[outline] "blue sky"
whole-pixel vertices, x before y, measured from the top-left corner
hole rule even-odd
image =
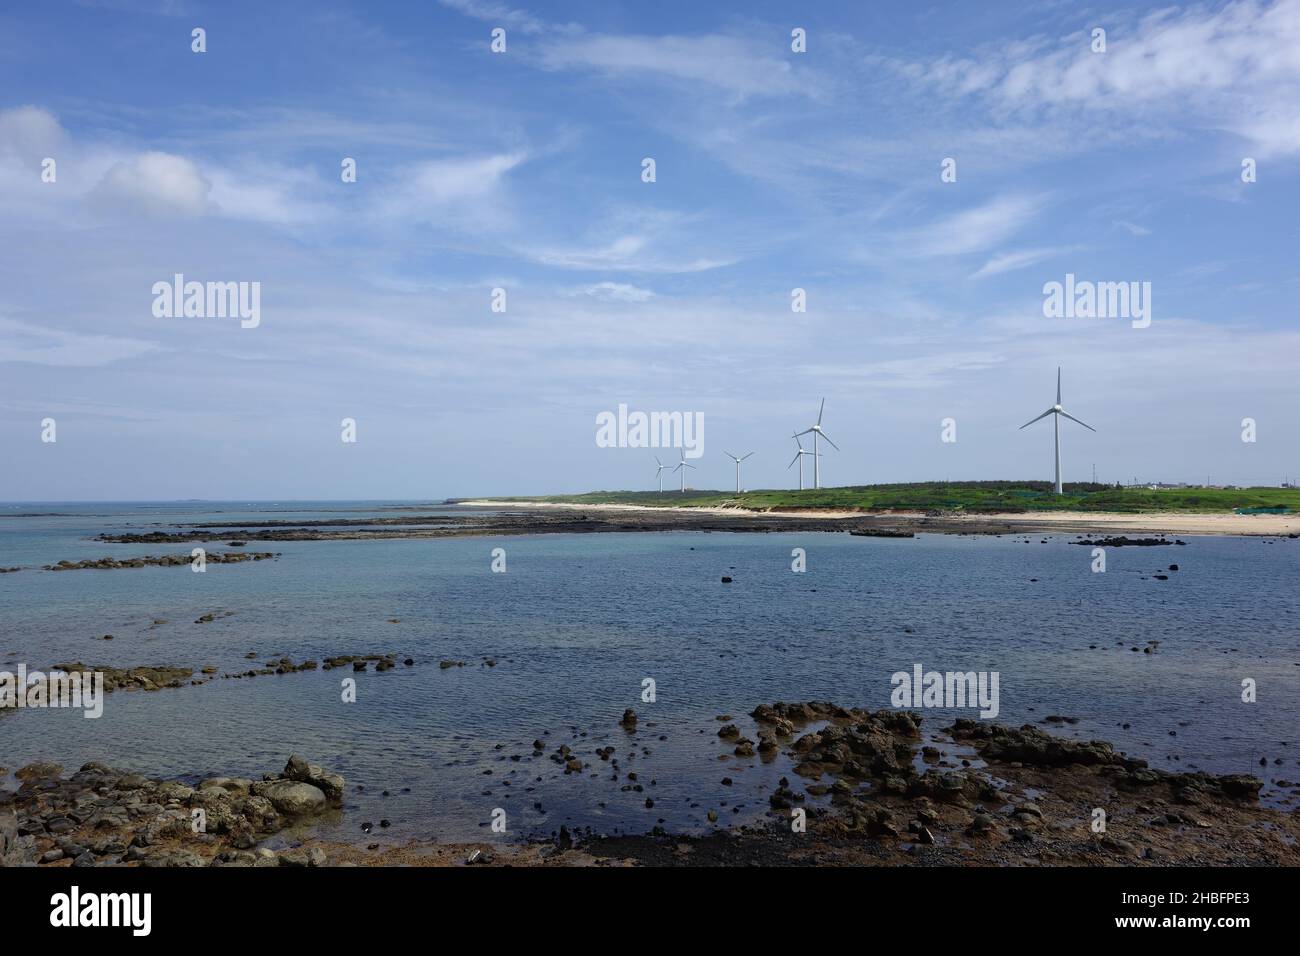
[[[1300,474],[1296,405],[1300,135],[1300,1],[1160,4],[671,3],[206,3],[189,0],[87,0],[6,7],[0,20],[0,499],[401,498],[654,487],[652,450],[596,447],[595,416],[618,407],[704,414],[705,454],[690,479],[699,487],[729,487],[735,472],[723,449],[744,454],[748,487],[789,486],[792,430],[808,426],[826,396],[824,483],[1051,476],[1051,425],[1017,428],[1052,402],[1056,365],[1063,365],[1065,408],[1099,430],[1064,430],[1065,479],[1176,480],[1265,483]],[[261,282],[261,324],[153,317],[151,286],[179,272],[196,280]],[[1153,323],[1043,317],[1043,285],[1065,278],[1151,282]],[[356,419],[358,442],[340,442],[340,420]],[[493,27],[506,29],[506,53],[488,50]],[[342,158],[357,159],[357,182],[340,181]],[[490,311],[492,288],[507,289],[507,312]],[[790,312],[793,288],[807,290],[808,312]],[[192,28],[207,30],[207,53],[191,52]],[[807,53],[791,52],[792,28],[807,30]],[[957,442],[939,441],[945,417],[957,420]],[[1106,53],[1090,50],[1092,28],[1106,29]],[[57,443],[40,441],[45,417],[57,420]],[[1245,417],[1257,420],[1258,441],[1239,440]],[[641,182],[642,158],[655,158],[657,181]],[[57,182],[40,181],[44,158],[57,160]],[[941,182],[940,163],[955,158],[957,182]],[[1257,182],[1240,179],[1245,157],[1257,161]]]

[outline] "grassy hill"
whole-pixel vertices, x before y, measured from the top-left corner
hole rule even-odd
[[[923,511],[1008,512],[1052,510],[1127,513],[1162,512],[1230,512],[1236,509],[1277,509],[1300,510],[1300,489],[1263,487],[1239,489],[1190,488],[1153,490],[1087,483],[1065,484],[1063,496],[1053,495],[1050,481],[984,481],[888,484],[806,490],[758,490],[739,493],[699,490],[651,492],[602,491],[571,495],[513,497],[507,500],[579,504],[624,504],[651,507],[707,507],[730,506],[760,510],[802,508]]]

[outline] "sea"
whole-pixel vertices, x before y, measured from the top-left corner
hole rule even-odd
[[[714,826],[757,821],[790,761],[737,757],[716,732],[728,722],[756,741],[748,714],[762,702],[819,700],[874,709],[890,707],[895,673],[923,670],[998,673],[999,723],[1035,725],[1064,736],[1105,740],[1160,769],[1255,774],[1265,780],[1264,801],[1292,807],[1300,759],[1300,541],[1272,538],[1183,536],[1184,545],[1108,548],[1103,574],[1074,534],[984,536],[932,534],[896,539],[817,533],[646,532],[491,536],[436,539],[248,542],[247,549],[279,552],[275,560],[240,563],[51,572],[40,569],[61,560],[186,553],[195,545],[119,544],[95,540],[102,533],[185,530],[192,523],[216,523],[232,532],[204,547],[226,551],[244,522],[481,515],[483,509],[432,502],[203,502],[0,504],[0,566],[23,568],[0,576],[0,671],[77,661],[88,665],[216,667],[216,676],[199,686],[109,694],[99,720],[68,709],[0,712],[0,786],[16,786],[12,772],[30,761],[58,761],[69,773],[92,759],[157,777],[263,776],[296,754],[344,775],[349,789],[342,811],[319,824],[321,837],[360,843],[544,838],[560,828],[596,833],[703,832]],[[240,679],[225,678],[287,655],[293,661],[391,653],[400,663],[391,671],[318,670]],[[932,732],[973,709],[921,709]],[[588,766],[573,774],[551,755],[564,744]],[[619,725],[629,707],[639,717],[635,733]],[[504,810],[505,836],[489,828],[497,810]],[[619,769],[594,752],[609,745]]]

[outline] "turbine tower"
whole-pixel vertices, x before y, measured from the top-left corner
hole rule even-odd
[[[1021,426],[1022,430],[1037,421],[1050,415],[1054,415],[1055,449],[1055,494],[1059,495],[1063,494],[1063,488],[1061,472],[1060,434],[1059,421],[1062,416],[1075,422],[1095,432],[1095,429],[1064,411],[1061,402],[1061,370],[1058,366],[1058,375],[1056,399],[1056,403],[1040,415]]]
[[[741,493],[740,472],[740,463],[744,460],[751,456],[754,452],[747,453],[746,455],[738,458],[730,453],[724,451],[724,455],[732,459],[736,465],[736,492]]]
[[[814,453],[804,449],[798,440],[798,436],[794,434],[793,439],[796,443],[798,449],[790,464],[786,467],[788,471],[797,461],[799,465],[799,490],[804,490],[802,464],[802,456],[811,455]]]
[[[820,489],[819,470],[819,456],[818,443],[819,439],[825,439],[832,448],[839,449],[821,429],[821,422],[824,411],[825,398],[823,398],[816,423],[804,431],[796,434],[796,438],[800,435],[813,434],[814,443],[812,454],[814,458],[814,489]]]
[[[662,473],[666,466],[654,455],[657,465],[656,477],[658,478],[659,490],[661,494],[663,490]]]
[[[684,451],[681,451],[681,459],[679,463],[673,470],[675,472],[681,470],[681,478],[680,491],[685,492],[685,481],[686,469],[693,469],[695,466],[688,464],[685,458]]]

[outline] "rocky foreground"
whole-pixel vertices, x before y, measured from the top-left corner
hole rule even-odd
[[[154,780],[92,761],[66,779],[57,763],[34,763],[16,771],[22,786],[0,803],[0,862],[7,866],[41,864],[88,866],[123,864],[151,866],[322,865],[326,858],[319,848],[288,849],[279,853],[256,844],[285,829],[337,809],[343,797],[344,778],[294,756],[279,774],[266,774],[262,781],[214,776],[193,786],[177,781]]]
[[[1117,752],[1109,743],[1062,738],[1029,724],[1019,728],[965,719],[925,736],[918,713],[849,709],[825,702],[761,705],[743,722],[727,722],[718,730],[718,745],[739,757],[769,762],[781,755],[791,761],[792,773],[767,795],[769,818],[758,825],[724,828],[706,836],[576,837],[562,828],[552,842],[443,844],[430,840],[397,847],[322,842],[311,837],[312,825],[325,814],[338,814],[345,787],[342,777],[292,756],[283,771],[258,781],[216,777],[193,784],[147,778],[91,762],[66,779],[57,765],[35,764],[18,770],[19,790],[0,794],[0,858],[6,865],[303,866],[336,865],[613,865],[1228,865],[1300,866],[1300,820],[1295,812],[1260,805],[1261,780],[1247,774],[1173,773]],[[576,773],[614,761],[615,746],[582,753],[564,746],[563,758]],[[636,715],[628,711],[619,724],[635,741]],[[274,837],[279,850],[258,845]]]

